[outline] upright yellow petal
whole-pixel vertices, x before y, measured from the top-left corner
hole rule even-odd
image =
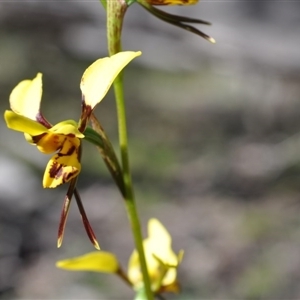
[[[149,251],[152,251],[156,257],[157,256],[164,264],[171,265],[177,265],[178,261],[177,262],[177,257],[173,251],[171,245],[171,237],[170,235],[164,226],[156,219],[150,219],[148,223],[148,243]]]
[[[153,291],[158,291],[162,286],[164,287],[172,284],[176,281],[177,271],[177,267],[182,257],[181,253],[177,256],[171,248],[171,236],[162,224],[156,219],[150,219],[148,223],[148,238],[143,241],[143,245],[148,268],[148,271]],[[138,288],[142,285],[142,275],[140,269],[140,265],[138,253],[135,249],[129,260],[128,267],[128,277],[134,286]]]
[[[84,99],[85,105],[90,106],[92,110],[104,97],[106,95],[114,80],[126,65],[137,56],[141,55],[140,51],[136,52],[128,51],[120,52],[110,57],[102,58],[96,61],[86,69],[82,77],[81,81],[80,86]]]
[[[36,77],[32,80],[25,80],[20,82],[13,90],[10,95],[9,101],[11,109],[16,113],[27,117],[33,120],[36,120],[39,114],[40,110],[40,105],[42,94],[42,74],[38,73]]]
[[[170,245],[171,243],[171,237],[169,233],[166,229],[161,223],[160,221],[154,218],[153,218],[148,221],[148,235],[150,239],[159,244],[164,244]]]
[[[117,259],[115,255],[111,253],[102,251],[96,251],[98,252],[93,252],[80,256],[64,260],[59,261],[55,264],[59,268],[68,270],[73,271],[92,271],[96,272],[115,273],[119,270],[119,264]]]

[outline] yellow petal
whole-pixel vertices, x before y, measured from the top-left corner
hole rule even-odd
[[[49,131],[57,134],[68,135],[74,136],[78,138],[84,138],[84,136],[78,129],[78,124],[73,120],[65,120],[67,121],[63,121],[50,128]]]
[[[152,5],[192,5],[198,3],[198,0],[147,0],[148,3]]]
[[[150,219],[148,223],[148,235],[149,235],[147,247],[149,248],[148,252],[153,252],[164,264],[171,265],[177,265],[178,262],[177,257],[173,251],[171,247],[171,237],[170,235],[163,225],[156,219]]]
[[[9,101],[11,109],[16,113],[24,116],[35,121],[38,114],[39,116],[41,98],[42,96],[42,74],[38,73],[36,77],[32,80],[25,80],[20,82],[13,90],[10,95]]]
[[[73,271],[92,271],[97,272],[116,273],[119,268],[119,264],[117,259],[115,255],[111,253],[102,251],[93,252],[80,256],[69,259],[58,261],[56,264],[57,267],[60,268]]]
[[[162,286],[172,285],[176,280],[177,276],[177,264],[175,268],[174,266],[172,267],[168,267],[168,270],[164,276],[162,282]]]
[[[6,110],[4,114],[4,117],[8,128],[25,133],[30,134],[28,135],[34,136],[39,135],[48,131],[48,129],[39,123],[35,121],[11,111]]]
[[[66,138],[65,142],[64,142],[61,150],[55,155],[51,158],[46,167],[43,179],[43,186],[46,188],[54,188],[64,183],[68,182],[72,179],[76,177],[79,173],[81,169],[81,165],[79,159],[79,154],[80,140],[76,138]]]
[[[171,236],[162,224],[156,219],[150,219],[148,223],[148,233],[149,237],[143,241],[144,250],[147,263],[149,275],[153,291],[157,291],[162,286],[172,285],[176,281],[177,273],[177,267],[182,257],[183,253],[181,251],[178,256],[175,254],[171,247]],[[128,269],[128,277],[135,287],[139,288],[142,284],[142,275],[140,269],[140,265],[138,253],[135,249],[129,260]]]
[[[148,235],[150,239],[159,244],[161,243],[170,245],[169,244],[171,243],[171,237],[167,230],[166,229],[161,223],[160,221],[154,218],[153,218],[148,221]]]
[[[151,254],[154,259],[149,257],[149,268],[153,273],[159,273],[160,267],[160,263],[166,266],[168,270],[165,275],[162,282],[163,285],[167,285],[171,284],[176,280],[177,272],[176,268],[178,265],[178,257],[172,249],[171,244],[172,240],[170,235],[164,226],[156,219],[150,219],[148,223],[148,232],[149,238],[145,242],[145,252],[150,256]],[[156,277],[159,277],[158,274],[156,274]]]
[[[55,134],[48,132],[42,136],[37,140],[32,136],[30,141],[30,137],[26,136],[25,137],[28,142],[36,144],[39,151],[46,154],[50,154],[60,149],[66,141],[67,137],[63,135]]]
[[[134,286],[138,288],[143,285],[143,278],[142,276],[140,264],[138,252],[135,250],[134,250],[131,255],[129,259],[128,266],[128,277],[130,281],[133,285]],[[149,267],[148,262],[148,259],[147,262],[148,267]],[[149,273],[149,275],[151,281],[151,277]],[[149,268],[148,269],[148,274],[149,272]]]
[[[76,122],[72,120],[68,120],[59,123],[54,126],[48,130],[48,132],[37,140],[30,136],[25,135],[26,140],[30,143],[37,144],[37,148],[42,152],[47,154],[52,153],[60,149],[67,140],[72,140],[76,144],[75,147],[78,148],[79,146],[79,140],[76,138],[82,138],[85,136],[80,132],[78,131]],[[74,139],[72,138],[77,137]]]
[[[69,157],[59,157],[57,153],[56,155],[52,157],[50,161],[48,163],[44,174],[43,181],[43,187],[46,188],[55,188],[60,185],[68,182],[79,174],[80,170],[80,164],[76,167],[71,165],[70,164],[68,160]]]
[[[117,76],[127,64],[137,56],[141,55],[140,51],[137,52],[127,51],[125,52],[120,52],[110,57],[103,58],[96,61],[86,69],[82,77],[81,81],[80,86],[84,99],[85,104],[93,109],[104,97],[107,93],[114,80]]]

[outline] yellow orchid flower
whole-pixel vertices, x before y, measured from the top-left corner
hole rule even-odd
[[[179,285],[177,279],[177,269],[183,257],[183,251],[180,251],[177,256],[171,248],[171,236],[162,224],[156,219],[150,219],[148,223],[148,238],[143,241],[149,276],[150,278],[152,291],[157,294],[165,292],[179,292]],[[69,259],[58,261],[56,264],[57,267],[62,269],[74,271],[88,271],[110,273],[114,273],[118,275],[130,285],[137,292],[143,288],[143,283],[138,254],[136,250],[134,250],[129,260],[127,276],[123,271],[115,255],[111,253],[102,251],[98,252],[93,252],[80,256]]]
[[[58,151],[50,160],[47,166],[44,174],[43,185],[46,188],[54,188],[66,182],[77,176],[80,171],[80,139],[84,138],[84,131],[93,110],[98,103],[104,98],[115,78],[132,59],[141,54],[140,52],[128,52],[121,52],[113,56],[100,59],[87,68],[82,77],[80,86],[83,98],[82,103],[82,112],[79,125],[74,121],[70,120],[61,122],[53,126],[45,119],[40,110],[40,106],[42,94],[42,74],[38,73],[36,77],[32,80],[25,80],[19,83],[13,90],[9,100],[12,111],[5,111],[4,117],[8,127],[14,130],[24,132],[26,140],[32,144],[35,144],[40,151],[47,154]]]
[[[179,286],[176,279],[177,277],[177,268],[182,259],[183,253],[181,250],[177,256],[172,249],[171,244],[172,240],[170,235],[163,225],[156,219],[150,219],[148,223],[148,238],[143,241],[143,244],[146,258],[148,270],[153,292],[179,292]],[[135,288],[138,289],[143,285],[143,281],[138,254],[135,249],[129,260],[128,267],[128,278]]]
[[[61,245],[66,220],[72,196],[74,192],[81,213],[85,227],[89,236],[96,248],[100,248],[99,247],[85,214],[79,195],[76,189],[76,181],[81,168],[80,158],[81,154],[81,140],[85,137],[84,133],[88,122],[95,107],[105,96],[116,77],[130,61],[141,54],[141,52],[124,51],[109,57],[99,59],[87,68],[82,77],[80,85],[82,93],[82,110],[80,119],[78,123],[72,120],[63,121],[53,126],[43,115],[40,108],[42,93],[42,74],[38,73],[34,79],[21,81],[13,90],[10,95],[9,100],[11,110],[6,110],[4,116],[7,126],[11,129],[18,131],[23,132],[27,141],[31,144],[36,145],[39,151],[46,154],[55,153],[49,161],[44,172],[43,183],[43,188],[54,188],[66,182],[71,182],[65,200],[59,228],[58,246]]]
[[[13,90],[10,96],[9,100],[12,111],[5,111],[4,116],[8,127],[14,130],[24,132],[26,140],[32,144],[36,144],[39,150],[44,153],[52,153],[59,150],[57,154],[49,161],[43,180],[43,186],[51,188],[59,185],[74,178],[80,172],[80,165],[77,152],[80,144],[79,139],[85,136],[78,131],[73,121],[66,121],[59,123],[53,127],[50,124],[43,116],[40,111],[40,105],[42,93],[42,74],[38,73],[36,77],[32,80],[25,80],[19,83]],[[69,157],[71,157],[72,164],[69,163]],[[70,155],[64,155],[70,150]],[[69,147],[66,149],[67,144]]]

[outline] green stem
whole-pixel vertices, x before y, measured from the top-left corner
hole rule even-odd
[[[135,201],[129,161],[128,146],[127,128],[125,104],[124,98],[122,74],[121,74],[114,80],[114,88],[117,110],[119,137],[119,141],[121,154],[122,168],[125,187],[125,195],[124,199],[127,212],[133,235],[136,249],[138,253],[143,277],[145,293],[148,300],[153,300],[153,294],[151,290],[151,286],[147,267],[143,245],[143,241],[140,222]],[[117,0],[115,1],[107,1],[107,33],[109,56],[113,55],[121,51],[121,35],[123,18],[127,8],[127,3],[123,0]]]

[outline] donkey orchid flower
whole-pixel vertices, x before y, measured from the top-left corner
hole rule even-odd
[[[143,242],[151,285],[152,290],[156,295],[165,292],[179,292],[179,285],[177,279],[177,269],[183,257],[183,251],[180,251],[177,256],[171,248],[171,236],[162,224],[156,219],[150,219],[148,223],[148,231],[149,237],[143,241]],[[138,254],[136,250],[134,250],[129,260],[127,276],[123,271],[115,255],[111,253],[102,251],[88,253],[84,255],[68,259],[59,261],[56,264],[57,267],[62,269],[74,271],[89,271],[107,273],[114,273],[118,275],[129,284],[132,288],[138,292],[143,289],[143,283]]]
[[[142,53],[128,51],[118,53],[110,57],[102,58],[96,61],[86,69],[81,79],[80,88],[82,92],[82,110],[80,119],[78,123],[72,120],[63,121],[53,125],[44,117],[40,109],[42,94],[42,74],[38,73],[34,79],[21,81],[13,90],[10,95],[9,100],[11,110],[5,110],[4,117],[8,128],[18,131],[23,132],[27,141],[31,144],[36,145],[39,151],[46,154],[55,153],[49,161],[46,167],[43,178],[43,188],[55,188],[64,183],[71,182],[65,199],[59,229],[58,247],[61,245],[66,221],[72,196],[74,193],[86,229],[89,237],[96,248],[100,249],[85,214],[80,198],[79,194],[76,189],[76,183],[81,167],[80,159],[81,155],[81,140],[85,137],[84,133],[88,122],[95,107],[104,98],[113,82],[117,76],[130,61]]]
[[[164,292],[179,292],[179,286],[177,280],[177,269],[182,259],[183,251],[180,251],[176,256],[171,246],[172,240],[170,235],[164,226],[156,219],[150,219],[148,223],[148,238],[143,241],[143,243],[146,259],[148,270],[153,292],[159,293]],[[143,281],[138,253],[135,249],[129,260],[128,267],[128,278],[135,288],[138,289],[143,285]]]
[[[80,141],[84,136],[77,128],[77,122],[70,120],[61,122],[53,126],[47,121],[40,111],[40,107],[42,92],[42,74],[38,73],[36,77],[32,80],[25,80],[19,83],[13,90],[10,96],[9,100],[12,111],[5,111],[5,118],[8,128],[18,131],[23,132],[27,141],[32,144],[36,145],[39,151],[46,154],[57,152],[49,161],[46,168],[43,179],[43,184],[44,188],[55,188],[61,184],[69,181],[73,178],[77,176],[81,168],[79,155]]]

